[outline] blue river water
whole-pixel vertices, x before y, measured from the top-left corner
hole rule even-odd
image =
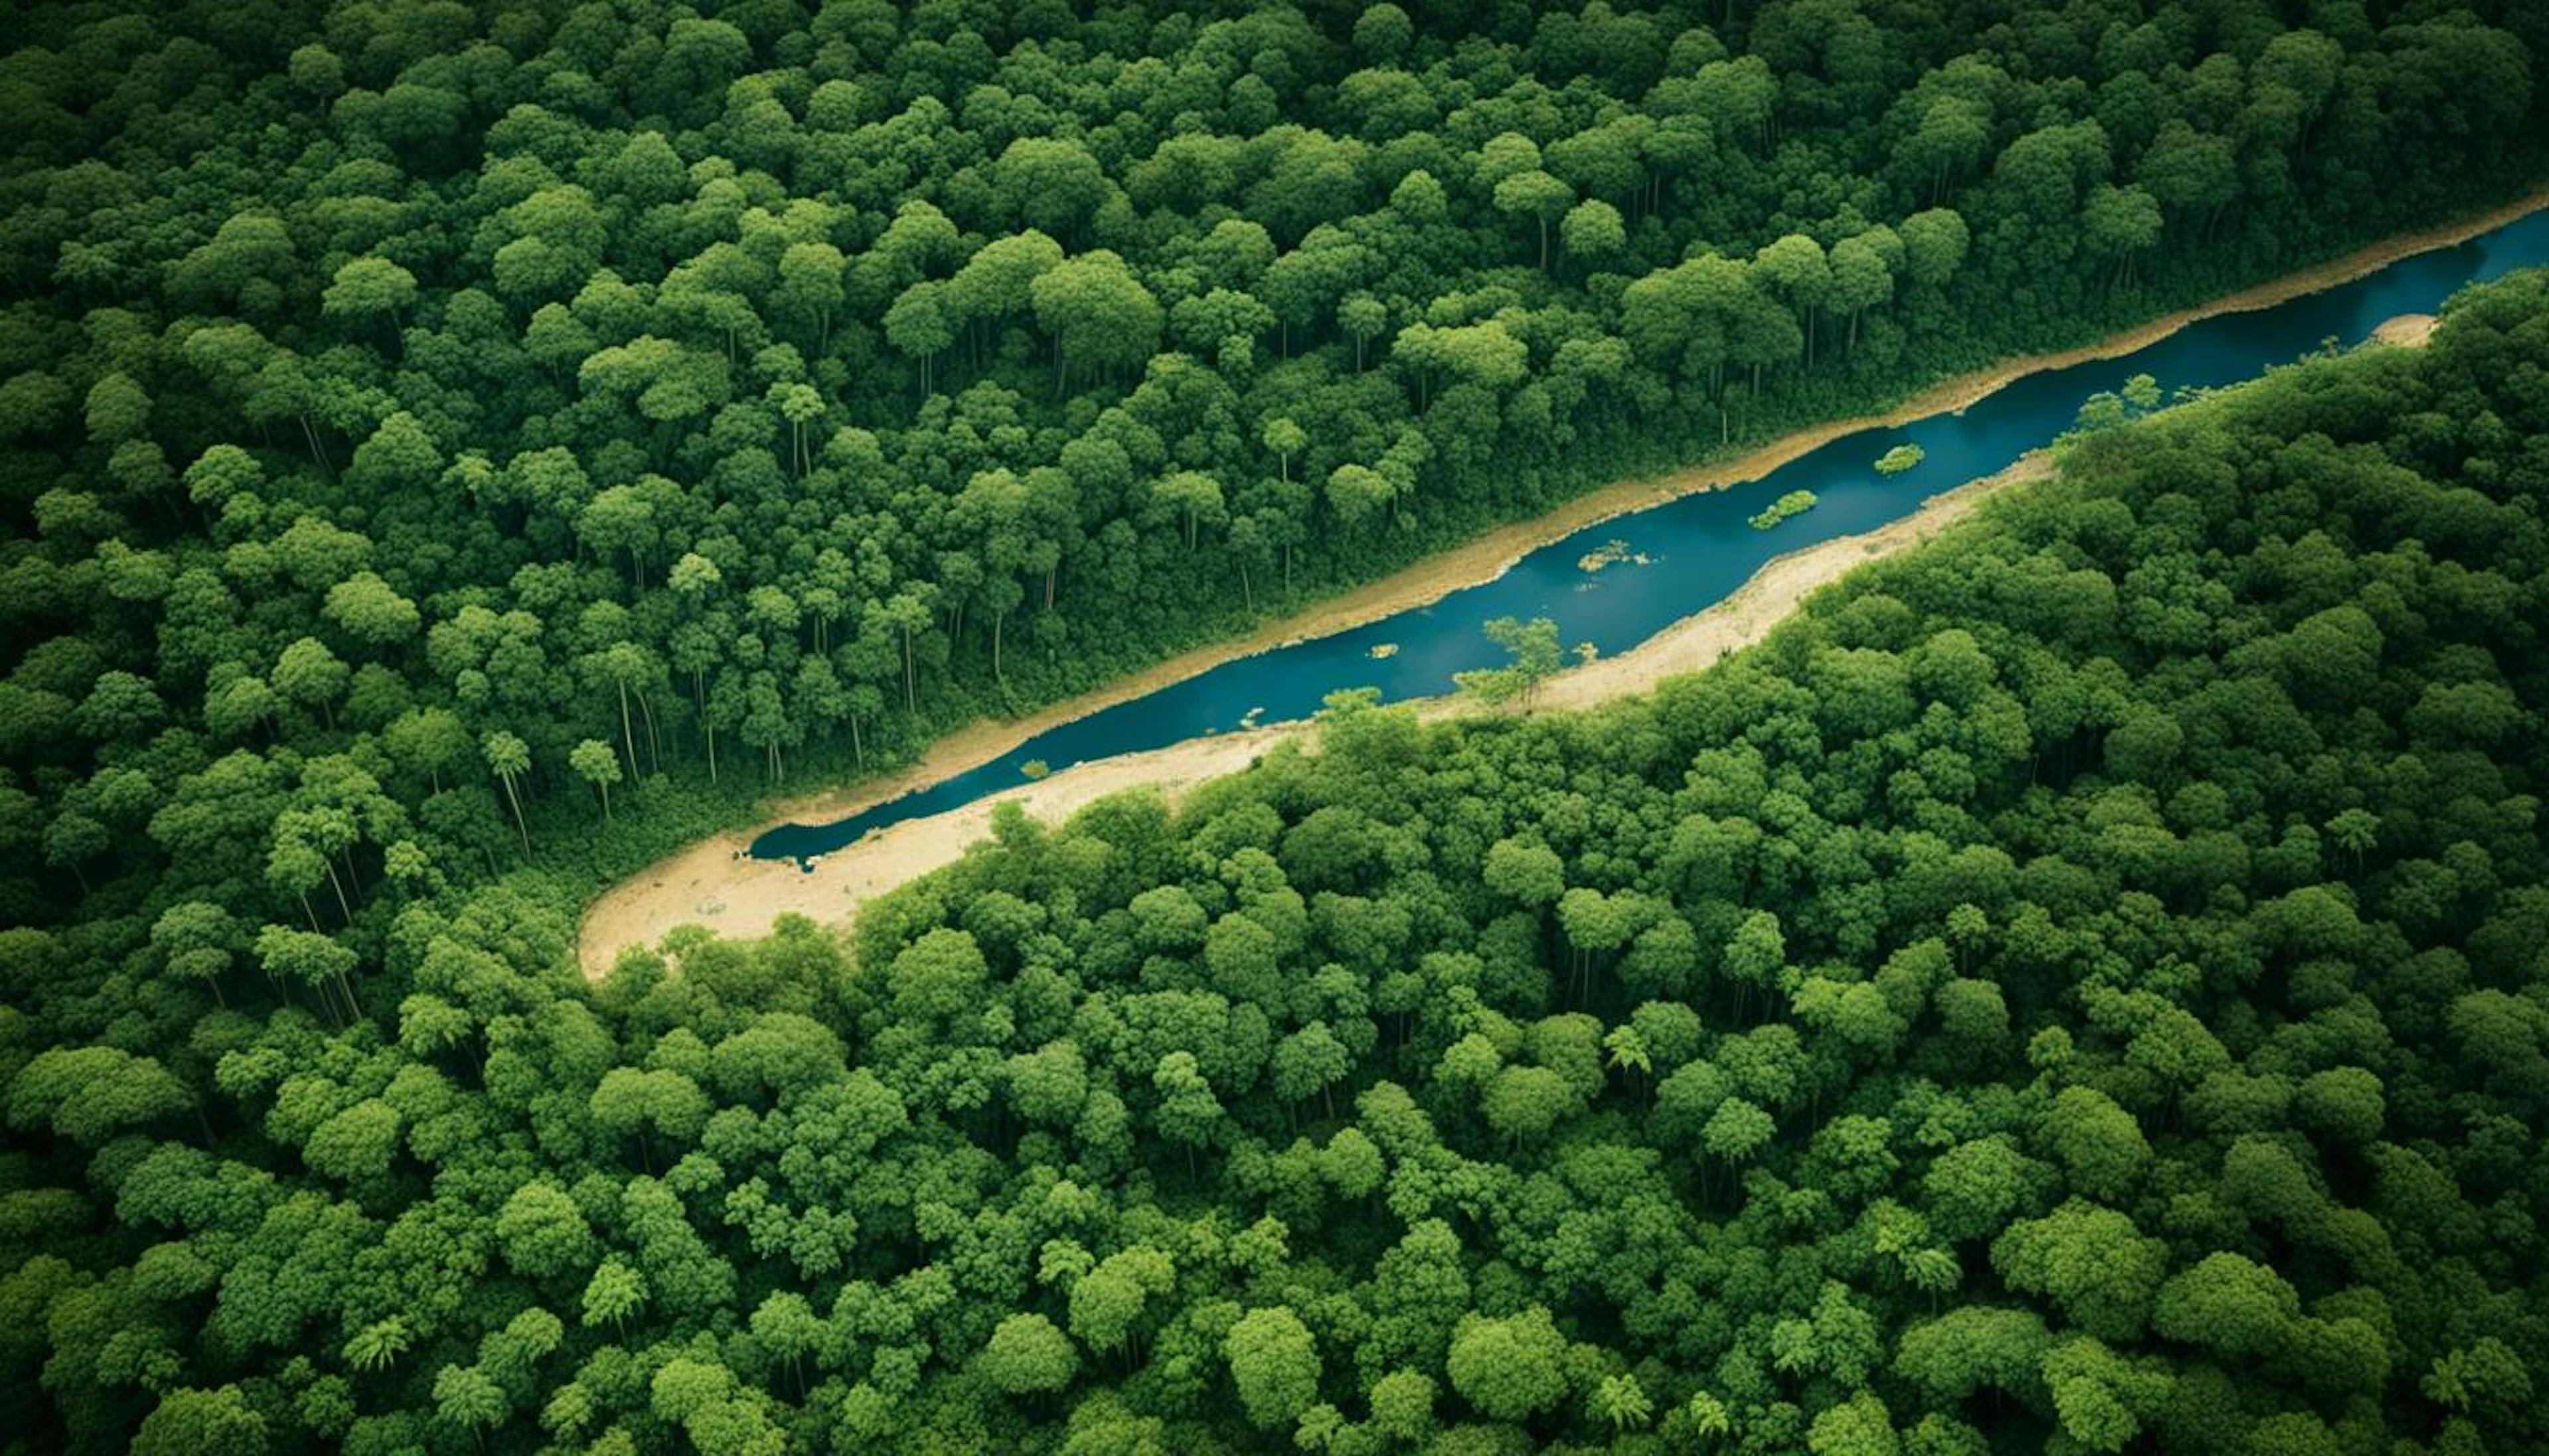
[[[2460,287],[2549,260],[2549,210],[2459,244],[2398,261],[2357,281],[2264,310],[2206,318],[2128,355],[2026,375],[1961,410],[1839,437],[1751,482],[1689,496],[1597,523],[1527,554],[1502,576],[1366,625],[1224,663],[1195,676],[1041,733],[986,764],[833,823],[774,827],[751,844],[754,858],[806,860],[896,822],[945,811],[1023,782],[1022,765],[1042,759],[1054,772],[1089,760],[1164,747],[1207,734],[1309,716],[1336,689],[1372,686],[1388,701],[1451,691],[1454,674],[1503,662],[1481,627],[1498,616],[1553,617],[1565,644],[1591,642],[1604,657],[1632,648],[1668,625],[1731,594],[1772,557],[1831,538],[1867,531],[1914,511],[1928,496],[1999,470],[2070,427],[2084,399],[2145,372],[2169,390],[2238,383],[2332,339],[2354,343],[2391,316],[2431,312]],[[1818,505],[1767,530],[1752,529],[1747,518],[1792,490],[1815,492]],[[1871,468],[1885,450],[1908,442],[1926,452],[1921,465],[1888,479]],[[1582,559],[1617,541],[1630,558],[1589,572]]]

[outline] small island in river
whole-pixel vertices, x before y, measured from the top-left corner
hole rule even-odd
[[[1783,521],[1814,507],[1819,500],[1812,491],[1798,490],[1784,494],[1767,507],[1747,519],[1754,530],[1767,530]]]

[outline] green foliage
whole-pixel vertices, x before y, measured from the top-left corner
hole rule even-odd
[[[2454,9],[2166,5],[2017,14],[1805,5],[1539,8],[32,6],[13,14],[0,339],[0,1411],[39,1450],[908,1449],[1513,1449],[1620,1443],[1970,1452],[1980,1437],[2098,1450],[2536,1448],[2536,1139],[2549,1073],[2541,911],[2537,282],[2464,298],[2427,355],[2322,361],[2171,420],[2137,380],[2054,488],[1822,603],[1766,650],[1608,715],[1431,726],[1349,701],[1322,743],[1182,802],[1112,801],[1060,828],[1004,817],[997,845],[869,910],[854,938],[797,921],[748,947],[685,931],[589,988],[572,969],[578,896],[801,780],[895,771],[955,725],[1052,700],[1607,482],[1894,402],[1940,376],[2119,326],[2521,185],[2543,160],[2532,13],[2490,0]],[[1556,633],[1516,627],[1514,691],[1546,675]]]
[[[2528,1285],[2470,1191],[2524,1166],[2525,1144],[2446,1142],[2465,1118],[2527,1118],[2548,1084],[2531,998],[2544,859],[2529,819],[2432,802],[2436,763],[2527,792],[2528,764],[2463,746],[2529,742],[2545,722],[2527,613],[2445,612],[2443,577],[2377,573],[2448,548],[2459,572],[2513,583],[2549,546],[2506,494],[2423,480],[2424,419],[2534,410],[2538,277],[2464,299],[2429,355],[2333,358],[2071,449],[2059,478],[1817,600],[1759,650],[1602,714],[1421,724],[1344,694],[1315,753],[1283,752],[1173,813],[1139,796],[1002,841],[869,911],[853,945],[684,943],[678,978],[633,960],[598,1002],[644,1049],[593,1061],[586,1113],[647,1219],[710,1198],[734,1231],[613,1224],[544,1184],[523,1185],[498,1217],[500,1255],[516,1273],[584,1286],[584,1331],[679,1330],[731,1296],[719,1260],[766,1281],[847,1280],[832,1320],[860,1348],[792,1335],[785,1289],[750,1306],[772,1401],[794,1401],[794,1373],[924,1402],[937,1432],[976,1421],[1063,1441],[1063,1424],[1192,1420],[1229,1438],[1422,1443],[1459,1429],[1547,1443],[1639,1438],[1824,1452],[1978,1450],[1978,1410],[2060,1450],[2324,1449],[2331,1399],[2407,1440],[2446,1421],[2534,1441]],[[2344,525],[2348,547],[2305,553],[2255,524],[2296,449],[2322,466],[2279,510]],[[1001,1230],[969,1234],[932,1169],[956,1158],[986,1171]],[[696,1363],[652,1399],[690,1423],[745,1389]],[[905,1234],[894,1182],[812,1170],[809,1149],[852,1148],[920,1188]],[[2367,721],[2355,702],[2435,703],[2433,663],[2504,696]],[[773,998],[811,995],[858,1046],[859,1070]],[[220,922],[189,910],[161,938],[172,948],[220,941]],[[396,1325],[347,1359],[413,1369]],[[2390,581],[2398,601],[2327,605],[2355,578]],[[451,1359],[453,1423],[490,1356]],[[1729,1274],[1675,1293],[1672,1270],[1712,1260]],[[1798,874],[1847,837],[1859,867]],[[2206,614],[2205,632],[2160,625],[2169,600]],[[2410,533],[2468,511],[2449,548]],[[981,1250],[939,1258],[923,1224]],[[278,1130],[330,1126],[278,1100]],[[382,1171],[328,1153],[355,1185]]]
[[[1251,1311],[1232,1324],[1223,1346],[1234,1386],[1247,1417],[1260,1427],[1279,1429],[1291,1426],[1318,1398],[1321,1364],[1312,1335],[1291,1310],[1275,1307]]]
[[[1765,508],[1747,519],[1754,530],[1767,530],[1787,519],[1813,508],[1818,499],[1812,491],[1799,490],[1785,493]]]
[[[2155,380],[2148,374],[2135,374],[2118,391],[2101,391],[2091,396],[2079,409],[2074,430],[2083,433],[2106,429],[2143,417],[2160,406],[2161,392]]]
[[[1507,652],[1511,660],[1505,667],[1457,673],[1454,678],[1461,689],[1484,702],[1495,704],[1517,699],[1529,701],[1541,683],[1560,670],[1563,664],[1557,624],[1545,616],[1527,622],[1508,616],[1491,619],[1483,628],[1488,639]]]
[[[1016,1397],[1061,1391],[1070,1385],[1078,1369],[1078,1354],[1067,1336],[1047,1318],[1040,1314],[1010,1315],[994,1329],[982,1358],[983,1371],[1002,1392]]]
[[[1554,1408],[1564,1395],[1566,1345],[1546,1309],[1536,1306],[1520,1315],[1499,1320],[1470,1316],[1454,1334],[1448,1357],[1448,1372],[1453,1389],[1477,1411],[1493,1420],[1520,1421]]]

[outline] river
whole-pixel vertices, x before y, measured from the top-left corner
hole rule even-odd
[[[828,853],[886,825],[958,807],[1022,781],[1023,766],[1039,760],[1052,770],[1234,729],[1309,716],[1337,689],[1372,686],[1388,701],[1449,692],[1455,674],[1503,662],[1481,628],[1497,616],[1554,618],[1563,641],[1612,656],[1732,593],[1772,557],[1822,540],[1867,531],[1910,513],[1935,492],[1998,471],[2071,427],[2083,400],[2148,373],[2166,390],[2234,384],[2333,340],[2356,343],[2389,317],[2434,311],[2459,287],[2549,261],[2549,212],[2537,212],[2459,243],[2395,261],[2357,280],[2257,311],[2206,318],[2132,353],[2024,375],[1962,410],[1838,437],[1752,481],[1688,496],[1599,522],[1524,555],[1497,579],[1456,591],[1425,606],[1235,660],[1042,732],[983,765],[834,822],[776,826],[751,843],[754,858],[801,861]],[[1764,531],[1747,521],[1784,493],[1814,492],[1817,505]],[[1882,453],[1906,443],[1925,452],[1919,466],[1887,478],[1872,467]]]

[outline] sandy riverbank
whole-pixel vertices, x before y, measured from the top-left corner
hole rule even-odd
[[[941,738],[911,765],[888,776],[777,804],[763,825],[714,837],[622,880],[589,906],[579,936],[579,957],[590,977],[604,973],[620,946],[651,942],[673,926],[702,922],[735,934],[756,934],[789,909],[845,918],[841,894],[861,902],[891,885],[856,884],[837,854],[810,875],[788,866],[736,859],[736,852],[771,823],[841,818],[993,760],[1036,734],[1234,660],[1425,605],[1459,589],[1493,579],[1530,551],[1589,525],[1683,496],[1750,481],[1840,436],[1964,408],[2026,375],[2132,352],[2203,318],[2262,309],[2346,283],[2401,259],[2460,242],[2549,206],[2549,188],[2485,213],[2391,239],[2076,348],[2029,356],[1935,385],[1882,414],[1830,422],[1734,458],[1601,488],[1537,518],[1511,524],[1235,639],[1197,649],[1019,719],[981,721]],[[1077,767],[1020,791],[1078,792],[1079,798],[1039,797],[1030,808],[1054,816],[1114,790],[1061,787],[1100,779],[1111,765],[1128,774],[1165,773],[1116,782],[1181,782],[1143,754]],[[2432,328],[2428,316],[2405,316],[2383,323],[2376,339],[2417,345]],[[1159,751],[1210,748],[1223,763],[1277,727]],[[1685,639],[1683,672],[1705,664],[1726,649],[1694,647]],[[989,801],[922,822],[954,821],[978,808],[983,812],[966,842],[988,825]],[[897,875],[895,884],[954,859],[953,852]],[[1594,667],[1625,673],[1634,653]],[[919,843],[899,843],[895,853],[926,858]],[[1734,607],[1761,583],[1758,577],[1723,606]],[[855,848],[873,852],[883,834]],[[1653,647],[1690,623],[1651,640]],[[1754,609],[1769,610],[1766,590]]]
[[[1547,682],[1533,700],[1532,710],[1578,708],[1643,693],[1664,679],[1699,671],[1757,641],[1815,591],[1836,581],[1859,565],[1924,542],[1968,515],[1985,498],[2008,487],[2047,476],[2053,467],[2049,453],[2038,449],[2000,472],[1932,497],[1915,512],[1868,532],[1832,539],[1772,559],[1728,597],[1665,628],[1631,651],[1569,670]]]
[[[894,824],[820,860],[807,871],[785,863],[736,858],[749,834],[720,835],[616,885],[589,908],[579,952],[588,977],[600,978],[625,945],[652,945],[674,927],[697,922],[738,938],[766,934],[782,914],[797,913],[821,921],[847,921],[864,902],[959,859],[967,847],[989,835],[994,806],[1011,802],[1053,823],[1105,795],[1149,784],[1174,795],[1184,786],[1244,769],[1273,746],[1310,732],[1307,722],[1287,722],[1082,764],[950,811]],[[2005,471],[1933,497],[1918,510],[1873,531],[1829,540],[1774,558],[1733,595],[1666,628],[1629,652],[1567,671],[1545,684],[1525,712],[1572,708],[1641,693],[1664,678],[1698,670],[1760,638],[1809,594],[1868,561],[1928,539],[1965,516],[1991,493],[2049,473],[2049,458],[2035,451]],[[1444,696],[1415,704],[1425,717],[1488,710],[1463,699]]]
[[[2436,316],[2428,314],[2408,314],[2395,317],[2381,323],[2369,337],[2375,343],[2416,347],[2427,342],[2439,321]]]

